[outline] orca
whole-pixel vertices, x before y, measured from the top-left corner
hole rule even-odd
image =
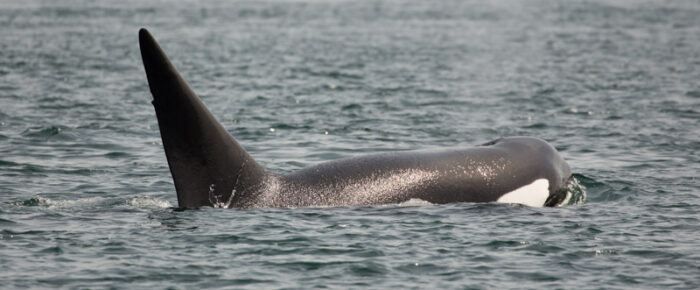
[[[257,163],[217,120],[183,79],[150,33],[144,27],[138,32],[142,58],[151,93],[164,149],[176,190],[179,208],[217,207],[226,208],[342,206],[396,204],[416,199],[436,204],[459,202],[493,202],[516,203],[532,206],[556,206],[566,199],[567,187],[572,175],[568,165],[551,145],[540,139],[528,137],[501,138],[475,147],[379,153],[341,159],[319,164],[287,174],[277,174],[267,170]]]

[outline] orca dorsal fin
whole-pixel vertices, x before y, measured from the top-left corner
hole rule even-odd
[[[231,207],[244,201],[264,176],[266,172],[221,125],[182,78],[148,30],[142,28],[139,32],[139,40],[142,58],[151,92],[164,148],[177,193],[179,208],[193,208],[202,206]]]

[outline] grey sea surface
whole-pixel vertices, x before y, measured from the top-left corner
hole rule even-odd
[[[0,1],[0,288],[261,288],[441,288],[700,289],[700,155],[700,1],[320,1],[66,1]],[[555,146],[569,163],[587,194],[586,201],[553,209],[490,203],[425,204],[418,201],[397,205],[357,207],[172,210],[177,203],[140,57],[137,33],[144,26],[153,33],[185,78],[232,135],[266,168],[282,173],[342,157],[382,151],[471,146],[506,136],[524,135],[543,138]]]

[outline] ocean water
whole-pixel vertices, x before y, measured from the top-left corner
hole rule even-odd
[[[364,288],[445,288],[700,289],[700,154],[700,1],[333,1],[311,0],[287,1],[0,1],[0,281],[3,288]],[[554,145],[567,160],[586,192],[586,201],[553,209],[504,204],[426,204],[419,201],[386,206],[225,210],[209,208],[177,212],[175,192],[162,147],[139,52],[137,32],[143,26],[153,33],[184,77],[224,125],[258,162],[275,172],[288,172],[325,161],[371,152],[477,145],[499,137],[521,135],[540,137]]]

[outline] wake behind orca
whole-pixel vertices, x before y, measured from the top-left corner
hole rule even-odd
[[[205,206],[230,208],[371,205],[399,203],[414,199],[420,199],[433,203],[470,202],[496,202],[519,203],[532,206],[556,206],[565,199],[571,172],[568,165],[553,147],[543,140],[527,137],[502,138],[471,148],[454,148],[439,150],[390,152],[341,159],[324,163],[284,175],[272,173],[258,164],[214,117],[178,73],[156,41],[145,28],[139,31],[140,48],[167,159],[174,181],[180,208],[195,208]]]

